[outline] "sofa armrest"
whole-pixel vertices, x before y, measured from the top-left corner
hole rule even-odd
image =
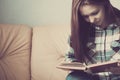
[[[0,80],[30,80],[30,57],[31,41],[31,30],[33,30],[29,27],[25,25],[14,25],[4,24],[0,24]]]

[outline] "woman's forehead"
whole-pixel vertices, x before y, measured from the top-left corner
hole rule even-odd
[[[86,15],[91,14],[91,13],[96,11],[100,9],[101,8],[103,7],[101,6],[89,4],[87,5],[80,6],[79,11],[80,9],[80,13],[83,15]]]

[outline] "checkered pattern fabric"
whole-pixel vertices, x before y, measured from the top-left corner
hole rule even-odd
[[[87,47],[89,48],[89,52],[88,50],[89,56],[90,56],[92,60],[94,60],[95,63],[100,62],[102,62],[112,60],[116,60],[120,59],[120,26],[117,26],[116,24],[112,24],[110,25],[105,29],[101,29],[97,27],[96,26],[95,37],[90,37],[88,41]],[[88,63],[90,62],[89,60]]]
[[[106,29],[102,29],[98,27],[95,27],[95,37],[90,37],[86,46],[87,46],[89,50],[88,51],[88,56],[89,56],[91,60],[87,60],[87,64],[92,64],[93,61],[94,63],[103,62],[112,60],[116,60],[120,59],[120,26],[116,24],[110,24]],[[98,74],[100,76],[100,80],[120,80],[120,75],[115,75],[111,73],[107,72],[102,73]],[[74,54],[74,51],[72,47],[71,46],[69,50],[66,54],[66,61],[76,61]],[[68,42],[70,43],[70,39]]]
[[[87,47],[89,48],[88,55],[90,56],[91,60],[95,62],[95,63],[108,61],[112,60],[116,60],[120,59],[120,26],[119,26],[115,24],[113,24],[109,25],[106,29],[101,29],[98,27],[96,27],[95,33],[95,37],[90,37],[88,41]],[[100,79],[103,80],[120,80],[120,75],[115,75],[109,72],[105,72],[100,74],[98,75],[100,75]],[[91,64],[91,61],[89,60],[86,62],[89,64]]]

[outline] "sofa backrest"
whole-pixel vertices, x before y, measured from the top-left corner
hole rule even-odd
[[[42,26],[44,27],[39,26],[31,28],[26,25],[18,25],[0,24],[0,80],[65,80],[65,78],[68,73],[68,71],[61,70],[56,68],[57,64],[64,60],[65,54],[67,51],[69,46],[67,40],[70,33],[70,27],[68,26]]]
[[[65,80],[65,78],[68,73],[68,71],[61,70],[56,68],[57,64],[64,60],[64,57],[68,47],[68,43],[67,41],[70,31],[70,27],[68,26],[42,26],[44,27],[40,26],[36,26],[38,27],[33,27],[33,33],[32,44],[32,48],[31,65],[31,69],[32,73],[31,71],[32,80]]]
[[[30,57],[31,41],[31,35],[32,29],[29,27],[25,25],[12,25],[4,24],[0,24],[0,80],[30,80]]]

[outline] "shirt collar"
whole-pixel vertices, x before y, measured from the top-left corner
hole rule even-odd
[[[103,29],[103,28],[98,27],[100,26],[95,26],[95,29],[98,30],[106,30],[107,29],[112,30],[118,27],[118,24],[116,23],[111,23],[113,24],[108,25],[108,27]]]

